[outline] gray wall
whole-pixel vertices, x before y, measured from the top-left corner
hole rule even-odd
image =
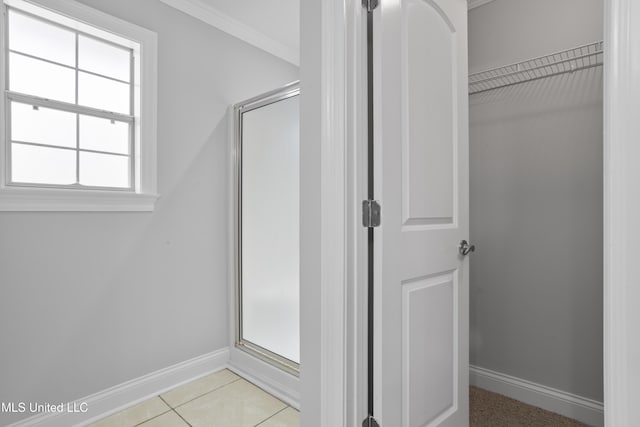
[[[159,192],[162,196],[154,213],[0,213],[0,401],[63,402],[89,394],[228,345],[228,231],[228,150],[226,108],[231,104],[298,79],[297,68],[154,0],[83,0],[81,2],[157,32],[159,39],[158,147]],[[0,416],[0,426],[20,418],[4,414]]]
[[[475,365],[601,401],[603,397],[602,378],[602,69],[598,68],[474,95],[470,99],[470,187],[471,239],[479,248],[471,258],[471,331],[470,363]],[[469,13],[469,47],[471,72],[494,67],[602,39],[602,0],[496,0]]]

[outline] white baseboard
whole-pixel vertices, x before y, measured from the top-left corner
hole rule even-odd
[[[236,348],[231,348],[229,364],[229,369],[249,381],[296,409],[300,409],[299,378],[260,360]]]
[[[81,403],[86,402],[87,412],[83,413],[78,412],[72,413],[67,412],[39,414],[12,424],[7,427],[25,427],[29,426],[48,427],[57,427],[80,426],[90,423],[183,384],[227,367],[229,359],[229,348],[224,348],[177,364],[148,374],[75,401],[76,407],[80,407]]]
[[[472,365],[470,369],[469,381],[471,385],[512,398],[530,405],[534,406],[572,418],[593,427],[604,427],[604,410],[603,403],[515,377]]]

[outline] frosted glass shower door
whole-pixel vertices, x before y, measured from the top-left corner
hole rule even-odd
[[[271,95],[244,106],[238,114],[240,137],[238,142],[239,168],[239,257],[238,279],[239,324],[237,341],[238,345],[289,370],[297,371],[299,359],[299,98],[297,90],[292,94],[290,90],[284,94]]]

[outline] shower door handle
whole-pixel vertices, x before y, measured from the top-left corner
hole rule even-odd
[[[466,256],[470,253],[475,251],[475,245],[470,245],[466,240],[462,240],[459,245],[459,251],[460,255],[465,256]]]

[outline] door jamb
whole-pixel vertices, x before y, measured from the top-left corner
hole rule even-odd
[[[301,168],[301,259],[301,425],[305,427],[359,425],[367,413],[361,396],[366,396],[366,377],[360,375],[364,367],[362,350],[367,348],[362,333],[365,302],[361,294],[366,285],[362,272],[366,265],[366,252],[362,252],[364,229],[359,225],[363,178],[360,152],[363,132],[361,109],[366,100],[361,94],[362,46],[362,0],[301,0]]]

